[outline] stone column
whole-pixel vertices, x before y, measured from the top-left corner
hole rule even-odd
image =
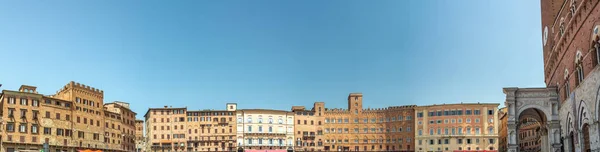
[[[560,142],[560,124],[559,120],[551,120],[553,121],[549,121],[547,126],[549,128],[547,133],[549,137],[549,142],[547,143],[550,143],[551,149],[552,152],[557,152],[561,151],[561,147],[562,145]]]
[[[519,151],[519,147],[517,139],[517,125],[515,121],[508,121],[508,129],[507,127],[508,135],[508,143],[507,141],[508,147],[508,152],[517,152]]]
[[[600,138],[600,126],[598,121],[594,121],[592,125],[590,127],[590,139],[592,142],[591,146],[592,152],[600,152],[600,142],[599,144]],[[592,133],[592,131],[594,132],[596,133]]]
[[[549,137],[548,133],[549,129],[547,129],[546,125],[541,125],[540,128],[539,134],[540,134],[541,143],[540,147],[542,152],[548,152],[551,148],[551,143],[550,143],[552,139],[549,139]]]

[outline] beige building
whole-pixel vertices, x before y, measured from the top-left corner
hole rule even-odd
[[[293,148],[294,144],[294,113],[287,111],[259,109],[244,109],[242,110],[238,110],[236,115],[237,119],[237,141],[238,147],[246,149],[272,150],[278,149],[280,150]]]
[[[145,149],[152,151],[185,151],[185,144],[187,141],[185,137],[186,132],[185,127],[185,120],[187,108],[174,108],[166,106],[163,108],[150,108],[145,115],[146,128],[147,148]]]
[[[498,150],[498,130],[499,126],[498,117],[498,104],[468,103],[462,103],[458,104],[448,104],[424,106],[415,107],[416,121],[415,128],[416,150],[418,152],[440,151],[449,152],[457,150],[463,151]]]
[[[104,134],[112,130],[104,126],[107,119],[103,102],[103,91],[79,83],[71,82],[62,88],[54,95],[42,95],[37,92],[37,87],[24,85],[21,86],[18,91],[3,90],[0,96],[3,123],[1,131],[2,140],[1,149],[10,152],[18,150],[39,150],[43,149],[43,144],[48,143],[49,150],[56,151],[72,151],[90,149],[94,150],[115,151],[131,151],[135,148],[126,142],[104,142],[109,138],[122,141],[127,138],[121,136],[112,138]],[[124,128],[133,128],[133,124],[129,124],[125,122],[126,118],[117,120],[107,120],[121,126],[125,129],[117,132],[122,135],[129,130]],[[135,113],[129,113],[130,117],[135,117]]]
[[[295,140],[295,145],[294,147],[295,151],[322,151],[324,147],[323,131],[324,115],[325,110],[323,102],[315,102],[313,108],[309,110],[302,106],[293,106],[291,111],[295,114],[294,118]]]

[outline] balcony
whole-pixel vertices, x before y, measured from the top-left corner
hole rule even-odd
[[[224,142],[222,141],[229,142],[234,142],[237,140],[231,139],[191,139],[186,141],[189,143],[202,142]]]
[[[227,122],[218,122],[218,125],[225,125],[225,126],[230,124]]]
[[[276,133],[260,132],[246,132],[248,133],[244,133],[244,135],[251,136],[269,136],[267,135],[274,136],[286,136],[286,133]]]
[[[302,138],[304,139],[302,140],[314,140],[315,139],[315,135],[313,134],[303,134]]]

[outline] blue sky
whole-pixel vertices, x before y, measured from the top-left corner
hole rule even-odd
[[[169,105],[176,107],[186,106],[190,109],[224,109],[227,102],[238,103],[239,108],[262,108],[288,110],[294,105],[312,106],[314,101],[325,101],[328,108],[345,108],[347,95],[351,92],[363,92],[365,107],[379,108],[394,105],[421,105],[466,102],[504,102],[503,87],[544,87],[539,1],[507,0],[488,1],[474,0],[448,1],[437,0],[421,1],[395,0],[366,1],[360,0],[317,0],[295,1],[268,0],[212,1],[205,0],[157,1],[79,1],[4,1],[0,6],[0,80],[3,89],[16,90],[22,84],[38,86],[38,93],[51,94],[72,80],[105,90],[105,103],[117,100],[131,103],[141,119],[148,108]]]

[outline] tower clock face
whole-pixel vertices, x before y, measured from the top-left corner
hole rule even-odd
[[[548,27],[546,26],[544,27],[543,36],[543,45],[545,46],[547,42],[548,36]]]

